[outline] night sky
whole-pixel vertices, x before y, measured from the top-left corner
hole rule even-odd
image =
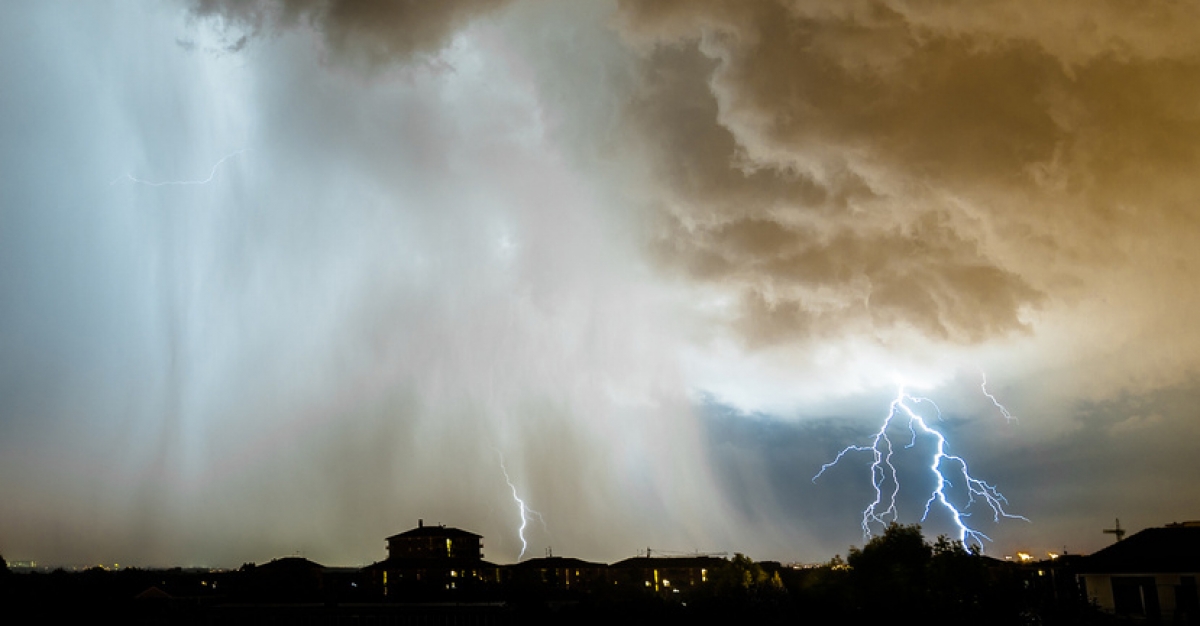
[[[989,554],[1091,552],[1108,544],[1114,517],[1132,531],[1200,516],[1200,108],[1200,6],[1192,2],[1064,0],[465,1],[199,0],[188,2],[0,2],[0,555],[46,563],[231,566],[298,553],[327,565],[361,565],[384,558],[384,538],[426,520],[483,534],[487,559],[506,564],[521,556],[520,510],[504,477],[545,521],[528,526],[526,558],[546,553],[610,562],[643,550],[745,553],[755,559],[816,562],[863,543],[862,509],[872,501],[870,453],[852,451],[814,483],[812,477],[848,445],[869,445],[899,390],[937,402],[916,404],[978,478],[999,487],[1016,519],[995,520],[981,501],[966,509]],[[932,440],[896,425],[897,521],[919,523],[932,486]],[[943,510],[922,522],[928,536],[957,531]],[[964,482],[953,477],[948,496],[965,508]]]

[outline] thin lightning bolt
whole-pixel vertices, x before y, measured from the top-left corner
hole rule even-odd
[[[524,533],[531,517],[536,517],[545,529],[546,523],[542,514],[530,508],[519,496],[517,490],[508,473],[504,461],[503,456],[498,453],[500,460],[500,465],[506,481],[512,492],[513,499],[518,504],[521,522],[517,532],[522,544],[522,548],[518,558],[518,562],[522,558],[527,549],[527,541]]]
[[[170,186],[204,185],[212,181],[221,165],[228,160],[247,151],[247,149],[240,149],[223,157],[214,164],[207,178],[200,180],[160,181],[159,182],[143,180],[135,177],[129,172],[124,175],[113,180],[110,185],[116,184],[122,180],[127,180],[138,184],[155,187]]]
[[[871,536],[873,525],[885,526],[898,519],[897,500],[900,490],[900,480],[892,457],[897,451],[888,431],[900,423],[911,433],[911,439],[904,449],[913,448],[920,433],[934,438],[936,445],[929,467],[935,479],[935,487],[926,501],[921,522],[926,520],[935,504],[947,511],[958,531],[958,539],[966,545],[975,545],[982,551],[982,540],[992,541],[987,535],[968,526],[964,519],[971,514],[965,511],[978,500],[982,500],[992,511],[994,521],[999,522],[1001,517],[1029,521],[1026,517],[1009,513],[1004,509],[1008,502],[995,486],[975,478],[970,474],[967,462],[961,457],[947,453],[947,440],[941,432],[931,426],[913,407],[921,403],[929,403],[941,418],[940,408],[928,399],[909,395],[901,386],[882,425],[872,438],[869,445],[851,445],[839,452],[833,461],[825,464],[813,478],[813,483],[850,452],[868,452],[872,454],[871,470],[874,499],[863,511],[862,526],[865,540]],[[946,494],[946,487],[952,485],[949,476],[960,477],[967,489],[968,502],[961,508],[952,503]],[[1006,410],[1001,407],[1002,412],[1011,419]]]
[[[985,396],[991,400],[1008,422],[1017,421],[1017,420],[992,394],[987,391],[986,386],[987,382],[986,373],[980,370],[982,380],[980,388]]]

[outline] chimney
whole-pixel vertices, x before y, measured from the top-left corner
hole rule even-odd
[[[418,522],[418,528],[422,528],[423,526],[423,519],[419,519]]]

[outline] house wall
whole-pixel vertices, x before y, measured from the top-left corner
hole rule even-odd
[[[1166,620],[1174,620],[1177,613],[1185,614],[1189,619],[1197,619],[1195,601],[1198,594],[1196,574],[1122,574],[1118,575],[1084,574],[1083,578],[1088,599],[1107,612],[1156,617]]]
[[[1115,609],[1112,586],[1109,575],[1086,574],[1082,576],[1087,596],[1089,603],[1095,604],[1107,612],[1114,612]]]
[[[439,535],[434,536],[400,537],[389,539],[388,544],[389,558],[460,558],[477,560],[482,558],[481,543],[479,537],[463,536],[452,536]]]

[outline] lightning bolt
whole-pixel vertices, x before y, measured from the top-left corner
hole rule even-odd
[[[941,411],[930,399],[909,395],[901,385],[884,421],[867,445],[850,445],[843,449],[812,478],[813,483],[850,452],[867,452],[872,455],[871,472],[874,498],[863,511],[862,524],[864,540],[870,537],[874,526],[885,526],[898,519],[897,500],[901,487],[893,456],[898,452],[888,431],[904,426],[912,436],[904,449],[914,448],[919,435],[931,436],[936,443],[929,467],[936,483],[925,504],[921,521],[925,521],[934,507],[940,507],[948,513],[958,532],[958,538],[965,545],[975,545],[981,552],[983,540],[992,541],[987,535],[967,525],[965,519],[971,514],[966,510],[979,499],[990,508],[996,523],[1002,518],[1029,520],[1022,516],[1008,513],[1005,508],[1009,503],[996,487],[971,475],[965,458],[947,453],[948,443],[944,435],[930,424],[913,406],[923,403],[932,405],[940,421]],[[967,502],[961,507],[953,504],[945,489],[952,485],[951,478],[961,479],[967,490]],[[1007,419],[1014,418],[992,397]]]
[[[986,386],[987,382],[986,373],[980,370],[980,373],[982,380],[980,388],[984,395],[991,400],[1007,421],[1011,422],[1017,420],[991,393],[987,391]]]
[[[521,522],[517,532],[522,544],[522,548],[517,560],[520,561],[527,549],[527,541],[525,535],[525,531],[531,518],[535,516],[545,529],[546,523],[542,514],[532,509],[519,497],[518,492],[507,471],[504,460],[503,455],[496,451],[500,459],[500,464],[505,480],[512,492],[512,496],[514,500],[518,505]]]
[[[240,149],[223,157],[213,165],[208,176],[204,179],[196,180],[164,181],[149,181],[137,178],[130,173],[128,173],[113,180],[110,185],[116,184],[122,180],[127,180],[131,182],[152,187],[172,186],[202,185],[207,184],[213,180],[220,166],[228,160],[247,151],[247,149]]]

